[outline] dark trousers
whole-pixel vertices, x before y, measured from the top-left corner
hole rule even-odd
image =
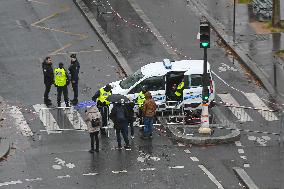
[[[101,114],[102,118],[102,127],[106,127],[108,123],[109,109],[109,107],[107,106],[99,106],[98,108]],[[101,128],[101,132],[102,134],[106,134],[106,133],[105,129]]]
[[[126,120],[125,122],[117,123],[118,125],[116,128],[116,132],[118,147],[121,147],[121,137],[120,132],[122,135],[126,145],[128,146],[129,145],[128,134],[127,136],[128,130],[128,123]]]
[[[133,120],[134,118],[130,120],[129,123],[131,134],[131,136],[134,136],[134,131]],[[126,130],[128,131],[128,129]],[[127,133],[128,136],[128,132]]]
[[[44,97],[44,101],[47,101],[49,98],[49,94],[52,84],[50,83],[45,83],[45,88]]]
[[[98,151],[99,147],[99,141],[98,134],[99,136],[99,131],[95,132],[90,133],[91,143],[91,149],[94,150],[94,138],[96,142],[96,148]]]
[[[63,94],[65,103],[67,104],[69,103],[68,94],[68,90],[67,86],[61,86],[63,87],[59,86],[61,87],[57,87],[57,103],[60,104],[61,102],[61,98],[63,92]]]
[[[74,96],[73,100],[78,100],[78,82],[74,83],[72,83],[73,93],[74,91]]]

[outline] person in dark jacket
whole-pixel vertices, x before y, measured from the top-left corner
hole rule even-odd
[[[131,135],[131,139],[134,139],[134,131],[133,122],[135,121],[134,112],[134,108],[135,104],[134,102],[130,102],[125,104],[128,114],[128,122],[130,127]],[[127,133],[128,135],[128,132]]]
[[[42,68],[44,77],[45,90],[44,95],[44,103],[48,106],[52,105],[52,103],[50,99],[49,98],[49,94],[51,87],[54,82],[54,74],[52,65],[52,61],[50,57],[46,57],[43,62],[42,64]]]
[[[123,98],[122,101],[114,104],[114,106],[111,111],[110,116],[110,117],[114,124],[114,127],[116,131],[117,141],[118,145],[117,149],[121,150],[122,149],[121,142],[121,137],[120,133],[122,134],[125,144],[125,149],[130,149],[128,137],[127,132],[128,134],[128,123],[129,117],[127,109],[124,103],[124,102]]]
[[[71,60],[71,64],[69,68],[68,69],[70,74],[72,87],[73,88],[74,96],[73,100],[71,100],[71,102],[73,105],[77,105],[78,101],[78,86],[79,76],[80,64],[77,59],[76,54],[71,54],[70,56]]]

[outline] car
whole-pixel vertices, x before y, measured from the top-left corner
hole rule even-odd
[[[165,109],[173,107],[177,108],[184,107],[184,109],[191,110],[202,109],[202,88],[203,64],[204,60],[188,60],[170,61],[169,59],[165,59],[161,62],[150,63],[142,67],[131,75],[121,80],[110,83],[113,88],[112,90],[113,94],[121,94],[126,96],[131,99],[136,99],[139,93],[143,89],[149,91],[157,104],[159,109]],[[207,73],[209,77],[209,98],[208,100],[210,104],[213,104],[215,96],[215,85],[211,74],[210,65],[207,61]],[[173,93],[171,91],[172,87],[174,84],[178,85],[183,79],[185,84],[182,96],[178,101],[173,101],[171,97]]]

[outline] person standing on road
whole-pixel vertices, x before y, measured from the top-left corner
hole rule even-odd
[[[145,93],[147,92],[146,89],[142,89],[140,93],[138,95],[136,99],[137,105],[138,103],[138,113],[139,123],[140,125],[143,125],[143,121],[143,116],[142,111],[145,99]],[[142,132],[144,129],[144,127],[142,126],[141,129]]]
[[[125,103],[127,104],[125,105],[128,113],[128,123],[130,128],[131,134],[131,139],[134,139],[134,130],[133,123],[135,120],[134,113],[134,109],[135,103],[130,101],[129,103]],[[126,130],[128,131],[128,129]],[[127,133],[128,136],[128,132]]]
[[[157,107],[155,101],[153,100],[150,92],[146,92],[145,95],[146,100],[145,100],[143,108],[144,127],[144,132],[142,138],[144,139],[148,138],[152,138],[153,127],[153,123],[154,117],[156,114],[156,109]]]
[[[112,95],[112,91],[111,90],[112,88],[109,84],[99,89],[92,98],[92,100],[97,102],[97,106],[99,109],[101,113],[102,117],[102,127],[106,127],[108,122],[109,108],[110,103],[111,102],[107,101],[108,96]],[[106,135],[106,133],[105,129],[101,128],[101,133],[102,135]]]
[[[118,144],[117,149],[122,149],[121,141],[121,137],[120,133],[121,133],[124,139],[125,145],[125,149],[129,149],[130,148],[129,144],[128,135],[127,136],[128,130],[128,125],[129,117],[127,109],[125,106],[124,101],[124,99],[121,99],[121,102],[119,102],[115,103],[113,108],[110,114],[110,117],[114,124],[114,127],[116,131],[117,141]]]
[[[62,92],[63,92],[65,104],[66,104],[66,107],[69,107],[68,90],[67,86],[69,85],[69,78],[67,73],[64,67],[64,65],[63,63],[59,63],[59,68],[57,68],[54,70],[55,78],[55,85],[57,88],[57,103],[59,108],[61,105],[61,100]]]
[[[77,59],[76,54],[71,54],[70,56],[71,60],[71,64],[68,69],[71,77],[71,83],[73,90],[74,94],[74,98],[71,101],[71,102],[73,105],[77,105],[78,103],[78,86],[79,76],[80,64]]]
[[[86,112],[86,118],[85,120],[87,124],[89,133],[90,134],[91,142],[91,148],[89,151],[90,153],[99,152],[99,137],[98,137],[100,129],[102,122],[102,118],[100,113],[97,107],[95,106],[91,106]],[[96,142],[96,148],[94,148],[94,138]]]
[[[49,94],[51,87],[54,82],[54,74],[53,70],[51,57],[46,57],[43,62],[42,64],[42,68],[44,77],[45,90],[44,95],[44,103],[48,106],[52,105],[52,103],[50,99],[49,98]]]

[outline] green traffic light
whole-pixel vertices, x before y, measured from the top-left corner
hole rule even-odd
[[[203,42],[201,43],[202,47],[208,47],[209,45],[209,43],[207,42]]]

